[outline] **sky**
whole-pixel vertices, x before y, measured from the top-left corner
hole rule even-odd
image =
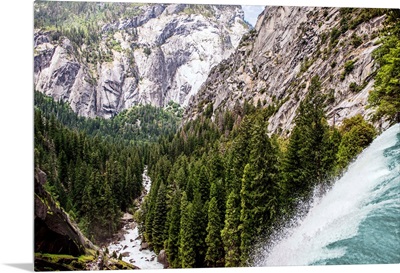
[[[242,9],[244,10],[244,19],[248,22],[254,27],[257,21],[258,15],[264,10],[265,6],[266,5],[242,5]]]

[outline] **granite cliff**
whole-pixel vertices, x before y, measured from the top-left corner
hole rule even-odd
[[[340,124],[343,119],[359,114],[368,120],[373,110],[367,107],[369,93],[373,87],[377,66],[372,56],[372,52],[379,47],[379,32],[382,28],[386,15],[380,10],[305,7],[266,7],[258,19],[255,29],[244,35],[235,53],[229,58],[222,61],[220,65],[213,68],[208,78],[196,96],[192,98],[186,110],[185,116],[186,120],[194,119],[199,113],[204,112],[208,105],[212,104],[214,112],[223,109],[232,109],[238,104],[242,104],[246,101],[266,107],[274,107],[274,113],[269,120],[269,132],[287,135],[294,126],[293,120],[299,105],[305,96],[313,76],[319,76],[327,104],[325,111],[330,124]],[[375,123],[376,127],[388,125]]]
[[[207,77],[210,70],[233,52],[242,36],[250,27],[243,19],[244,14],[239,6],[197,5],[174,4],[170,5],[154,4],[113,3],[113,7],[106,3],[72,3],[66,4],[50,2],[35,3],[34,62],[34,86],[36,90],[51,96],[56,100],[68,101],[74,111],[83,116],[93,117],[98,116],[108,118],[124,109],[140,104],[149,104],[162,107],[173,101],[183,106],[187,105],[189,98],[196,93]],[[71,5],[69,9],[73,14],[65,14],[65,5]]]

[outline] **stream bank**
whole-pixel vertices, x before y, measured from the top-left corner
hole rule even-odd
[[[118,235],[118,239],[107,246],[109,253],[111,254],[115,251],[118,258],[121,253],[122,260],[138,267],[141,269],[163,269],[164,265],[157,261],[157,256],[155,252],[148,249],[147,243],[142,243],[142,238],[138,230],[137,224],[134,220],[132,215],[126,212],[121,219],[124,224]],[[143,199],[150,190],[151,184],[151,180],[147,173],[147,166],[146,166],[142,175],[144,188],[143,193],[139,198],[139,210]]]

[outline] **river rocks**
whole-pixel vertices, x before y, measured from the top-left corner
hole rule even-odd
[[[162,264],[163,264],[164,268],[168,268],[169,264],[168,263],[166,252],[164,249],[162,250],[161,250],[157,257],[157,261]]]
[[[146,242],[142,242],[141,245],[140,250],[139,248],[140,251],[145,250],[149,248],[149,244]]]

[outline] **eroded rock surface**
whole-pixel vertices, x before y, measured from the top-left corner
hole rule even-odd
[[[382,29],[385,16],[376,17],[360,24],[354,29],[349,29],[338,36],[336,45],[331,45],[331,38],[335,29],[340,32],[340,10],[336,8],[296,7],[267,7],[259,17],[255,30],[244,36],[234,54],[212,70],[197,95],[193,97],[188,106],[185,115],[186,120],[194,119],[206,109],[207,105],[212,104],[214,111],[220,109],[234,109],[235,105],[249,101],[255,105],[259,104],[263,107],[273,106],[275,110],[274,114],[270,117],[268,129],[271,133],[289,134],[294,125],[294,120],[298,106],[305,96],[313,76],[319,76],[321,83],[321,91],[326,96],[327,106],[325,110],[330,124],[340,124],[345,117],[349,117],[360,114],[369,120],[372,109],[367,108],[367,100],[369,92],[373,87],[376,66],[371,53],[379,46],[378,39],[378,31]],[[354,62],[352,69],[343,76],[347,62]],[[354,87],[360,89],[355,92]],[[356,44],[354,39],[359,39]]]
[[[106,23],[101,26],[100,42],[94,49],[85,44],[77,46],[66,37],[62,36],[52,41],[52,32],[36,30],[34,34],[34,88],[58,100],[68,101],[74,111],[80,115],[90,117],[99,116],[108,118],[125,109],[137,104],[149,104],[162,107],[173,101],[185,106],[192,95],[196,94],[212,68],[233,52],[243,34],[249,30],[249,25],[244,22],[242,9],[238,6],[203,5],[199,10],[190,5],[176,4],[169,5],[159,4],[138,5],[138,15],[129,17],[122,16],[113,23]]]

